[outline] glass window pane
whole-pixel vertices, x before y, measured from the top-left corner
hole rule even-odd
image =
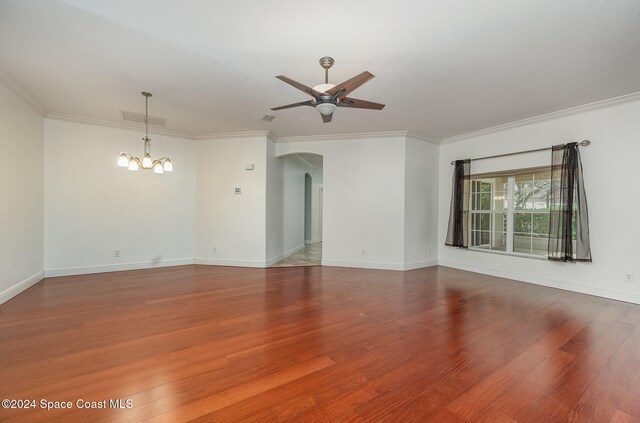
[[[494,178],[494,184],[495,190],[505,192],[508,190],[508,179],[507,175],[502,177],[498,177]]]
[[[493,198],[494,202],[494,207],[493,209],[497,211],[506,210],[507,208],[507,197],[506,192],[502,191],[496,191]]]
[[[551,181],[535,181],[535,198],[534,209],[539,210],[549,210],[549,202],[551,194]]]
[[[532,213],[514,213],[514,232],[524,233],[531,234],[532,217]]]
[[[534,180],[551,180],[551,168],[546,168],[547,169],[537,171],[533,174],[534,178]]]
[[[479,228],[485,231],[489,231],[491,229],[490,225],[490,221],[491,215],[488,213],[484,213],[480,215],[481,218],[480,223],[481,223]]]
[[[532,232],[535,234],[539,234],[544,235],[548,234],[549,230],[549,213],[536,213],[532,215],[533,221]]]
[[[479,206],[481,210],[491,210],[491,205],[492,199],[490,191],[489,193],[484,192],[480,194],[480,204]]]
[[[548,249],[548,235],[536,235],[534,234],[532,238],[532,254],[537,255],[546,256]]]
[[[507,214],[505,213],[495,213],[493,214],[494,224],[494,231],[502,232],[506,232],[507,230]]]
[[[494,232],[494,238],[491,247],[492,250],[502,251],[506,251],[506,233],[504,232]]]
[[[529,173],[525,174],[515,175],[515,180],[516,184],[523,183],[532,183],[534,178],[533,173]]]
[[[532,242],[530,234],[526,233],[514,233],[513,240],[513,246],[514,252],[520,253],[531,254],[531,250]]]
[[[533,181],[525,181],[521,182],[517,182],[514,186],[514,210],[526,210],[533,209],[535,201],[534,194],[535,191]]]

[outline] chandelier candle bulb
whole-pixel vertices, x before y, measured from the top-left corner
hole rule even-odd
[[[121,153],[119,158],[118,161],[118,166],[121,167],[128,167],[129,165],[129,160],[126,155],[125,153]]]
[[[119,153],[118,164],[119,167],[125,167],[132,171],[137,171],[140,167],[144,170],[149,170],[153,169],[154,173],[159,174],[173,171],[173,166],[170,158],[164,157],[154,160],[150,157],[150,142],[151,140],[148,136],[148,100],[152,95],[151,93],[145,92],[140,93],[145,97],[145,137],[141,139],[144,141],[144,154],[142,159],[127,153]]]

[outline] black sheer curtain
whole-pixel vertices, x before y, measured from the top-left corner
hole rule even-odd
[[[450,246],[468,248],[469,198],[470,172],[470,159],[464,160],[456,160],[455,165],[452,186],[452,198],[451,202],[448,229],[445,245]]]
[[[578,143],[563,144],[552,147],[552,169],[551,196],[548,249],[548,259],[555,261],[592,261],[590,249],[587,202],[584,188],[582,167]]]

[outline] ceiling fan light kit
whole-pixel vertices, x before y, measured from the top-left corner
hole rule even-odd
[[[117,163],[119,167],[126,168],[131,171],[137,171],[141,168],[144,170],[149,170],[153,169],[154,173],[159,174],[173,171],[173,165],[171,159],[168,157],[161,157],[163,158],[153,160],[150,155],[150,143],[151,139],[148,136],[148,99],[153,95],[148,92],[143,92],[141,93],[145,98],[145,137],[141,139],[144,141],[144,154],[142,159],[125,152],[119,153],[119,157]]]
[[[289,78],[283,75],[275,76],[280,80],[300,90],[314,98],[311,100],[277,107],[270,109],[275,111],[290,108],[302,106],[308,106],[315,107],[321,115],[323,122],[327,123],[331,122],[333,114],[339,107],[345,107],[375,110],[382,110],[386,105],[347,97],[347,95],[374,77],[374,75],[366,71],[338,85],[328,83],[328,72],[335,62],[333,58],[326,56],[320,59],[319,63],[325,70],[325,80],[323,84],[319,84],[311,88]]]
[[[317,110],[323,115],[332,115],[337,108],[336,104],[330,103],[319,103],[316,107]]]

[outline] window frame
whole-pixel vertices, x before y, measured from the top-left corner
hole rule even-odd
[[[489,249],[478,246],[471,245],[473,242],[473,217],[479,213],[473,209],[473,201],[470,201],[468,229],[469,233],[469,250],[493,254],[543,260],[547,260],[547,254],[542,255],[530,253],[518,252],[514,251],[514,217],[516,213],[524,211],[515,210],[514,199],[514,195],[517,176],[549,171],[551,170],[550,166],[535,167],[483,173],[479,174],[471,174],[469,177],[470,185],[470,195],[473,195],[473,182],[478,180],[487,179],[494,179],[500,177],[507,178],[507,192],[505,192],[505,196],[507,203],[507,207],[504,211],[506,214],[507,219],[506,231],[505,235],[506,239],[505,251],[494,249]],[[493,217],[490,220],[490,245],[493,245],[495,234],[495,202],[492,200],[490,211],[479,210],[480,213],[487,212]],[[494,199],[496,190],[495,181],[491,183],[491,198]],[[525,213],[542,214],[534,210],[530,210]],[[533,231],[530,236],[533,237]]]

